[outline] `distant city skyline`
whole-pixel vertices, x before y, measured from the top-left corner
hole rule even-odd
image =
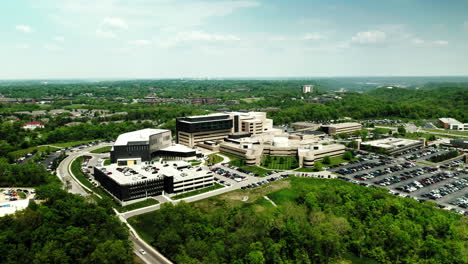
[[[0,11],[0,27],[2,34],[0,45],[0,79],[111,79],[160,78],[265,78],[367,76],[468,76],[468,62],[465,58],[468,50],[468,1],[402,0],[385,1],[359,0],[354,1],[336,0],[295,0],[291,1],[271,0],[185,0],[181,1],[171,0],[46,0],[40,1],[27,0],[23,1],[3,1]]]

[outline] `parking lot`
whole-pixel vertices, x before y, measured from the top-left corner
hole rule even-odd
[[[426,148],[424,149],[403,153],[397,157],[391,158],[384,156],[362,152],[358,152],[359,156],[359,160],[349,163],[331,167],[330,170],[341,175],[339,178],[348,181],[365,186],[375,186],[384,187],[388,189],[390,193],[404,197],[411,197],[420,201],[431,200],[437,202],[441,208],[448,209],[463,214],[468,214],[464,206],[468,206],[468,170],[464,168],[461,159],[442,162],[440,168],[436,166],[428,166],[416,163],[418,160],[427,159],[433,155],[437,155],[447,151],[433,148]]]

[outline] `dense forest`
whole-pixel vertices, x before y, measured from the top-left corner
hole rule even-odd
[[[343,182],[338,180],[325,180],[292,178],[289,187],[265,193],[260,190],[246,191],[208,199],[194,204],[181,203],[177,205],[165,204],[159,211],[129,219],[130,222],[152,239],[153,245],[177,263],[338,263],[349,256],[366,257],[381,263],[468,263],[467,245],[468,227],[467,218],[438,209],[428,202],[422,204],[414,200],[396,197],[379,188],[368,188]],[[262,196],[267,194],[279,207],[274,206]],[[241,197],[249,197],[248,202],[240,202]],[[234,201],[228,197],[240,197]]]
[[[27,209],[18,212],[14,215],[5,216],[0,218],[0,263],[32,263],[36,264],[51,263],[59,263],[63,264],[72,263],[132,263],[132,247],[128,237],[128,232],[126,228],[117,218],[109,206],[88,202],[81,196],[69,194],[56,185],[44,185],[36,189],[36,195],[42,202],[31,201]]]
[[[28,162],[23,165],[10,164],[6,158],[0,158],[0,187],[25,187],[38,186],[40,185],[58,181],[58,178],[54,176],[47,172],[43,166],[38,164],[34,162]]]

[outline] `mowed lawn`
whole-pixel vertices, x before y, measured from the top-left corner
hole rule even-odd
[[[231,161],[227,163],[229,164],[240,168],[246,171],[253,172],[251,173],[257,174],[261,177],[264,177],[266,173],[270,172],[271,171],[257,166],[249,166],[245,165],[245,161],[244,160],[239,158],[232,155],[226,154],[222,154],[230,158]]]
[[[112,149],[112,146],[107,146],[105,147],[99,148],[91,151],[91,153],[99,154],[103,153],[108,152]]]
[[[342,157],[344,156],[338,156],[336,157],[330,157],[330,164],[326,164],[322,162],[324,161],[322,160],[315,162],[317,163],[323,167],[329,167],[334,165],[338,165],[344,163],[348,163],[348,162],[356,160],[356,158],[354,158],[351,160],[346,160]]]
[[[297,157],[286,157],[268,156],[264,156],[262,159],[262,166],[268,168],[268,169],[279,170],[290,170],[299,167],[299,162]]]

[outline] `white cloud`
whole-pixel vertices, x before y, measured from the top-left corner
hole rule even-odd
[[[140,40],[136,40],[130,41],[130,44],[137,46],[146,46],[151,44],[151,41],[142,39]]]
[[[445,46],[449,44],[449,42],[445,40],[437,40],[433,41],[425,40],[418,38],[413,38],[411,41],[412,44],[419,46],[429,47],[438,46]]]
[[[414,38],[410,41],[414,44],[417,45],[423,45],[427,42],[419,38]]]
[[[224,34],[208,33],[201,31],[191,31],[189,32],[180,32],[176,35],[175,39],[177,42],[198,41],[207,41],[211,42],[220,41],[238,41],[241,39],[240,38],[234,35],[228,34]]]
[[[60,42],[64,42],[65,40],[66,39],[62,36],[57,36],[52,39],[55,41]]]
[[[319,33],[309,33],[305,35],[304,35],[303,39],[306,40],[320,40],[325,39],[327,38],[323,35]]]
[[[361,44],[373,44],[385,41],[387,37],[386,33],[382,31],[375,30],[375,31],[358,32],[355,36],[352,37],[352,42],[353,42]]]
[[[32,32],[32,28],[30,26],[24,25],[18,25],[14,28],[17,28],[15,29],[24,33],[30,33]]]
[[[117,36],[117,32],[128,29],[128,25],[126,21],[120,18],[116,17],[105,17],[101,22],[96,30],[96,34],[98,37],[105,38],[116,38]]]
[[[116,17],[107,17],[105,18],[104,18],[101,24],[101,26],[106,27],[118,29],[122,29],[123,30],[128,29],[128,25],[126,21],[120,18]]]
[[[436,40],[438,41],[433,41],[432,43],[437,46],[445,46],[449,44],[449,42],[445,40]]]

